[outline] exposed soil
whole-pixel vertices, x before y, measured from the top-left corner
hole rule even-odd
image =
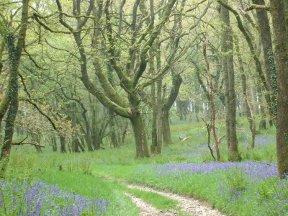
[[[146,203],[142,200],[134,196],[129,193],[125,193],[126,196],[130,197],[133,203],[139,208],[140,212],[140,216],[173,216],[178,215],[175,212],[163,211],[157,209],[150,205]]]

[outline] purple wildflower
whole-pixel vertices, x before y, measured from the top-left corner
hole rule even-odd
[[[243,173],[249,176],[253,179],[264,179],[272,177],[277,175],[277,166],[274,164],[265,163],[261,162],[249,161],[245,161],[243,162],[227,162],[223,163],[219,162],[197,163],[172,163],[152,165],[147,166],[144,168],[142,168],[142,172],[148,171],[152,171],[159,175],[173,175],[190,174],[188,175],[195,174],[205,174],[217,171],[224,171],[234,169],[239,169],[243,171]]]
[[[0,215],[4,214],[24,216],[24,215],[35,216],[46,215],[44,216],[57,215],[69,216],[71,215],[76,216],[81,215],[85,212],[92,212],[97,215],[102,215],[107,209],[108,202],[103,200],[94,199],[82,197],[81,195],[74,193],[68,193],[60,190],[57,185],[55,186],[51,186],[43,182],[35,181],[31,184],[27,182],[19,182],[15,181],[10,183],[1,181],[0,200]],[[6,204],[6,202],[9,206],[9,209],[3,208]]]

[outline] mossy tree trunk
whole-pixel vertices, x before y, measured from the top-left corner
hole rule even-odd
[[[221,19],[223,23],[222,39],[222,43],[223,63],[223,67],[225,87],[225,94],[226,116],[226,134],[228,149],[228,157],[229,161],[237,161],[242,160],[238,151],[238,143],[236,131],[236,99],[234,79],[234,68],[233,61],[234,63],[233,50],[233,36],[232,30],[230,24],[230,19],[229,10],[223,6],[221,8]],[[228,0],[224,1],[220,1],[223,2],[228,3]]]
[[[258,55],[257,54],[256,46],[254,42],[253,34],[243,25],[243,22],[238,12],[230,6],[228,5],[228,1],[217,0],[220,4],[232,13],[235,17],[237,21],[238,29],[240,30],[244,37],[245,41],[246,41],[255,64],[256,71],[261,81],[261,89],[262,87],[266,90],[264,95],[268,108],[269,114],[271,119],[273,119],[273,108],[272,91],[270,86],[269,85],[269,80],[271,79],[266,77],[264,72],[263,71],[261,62]],[[275,81],[275,76],[274,79]],[[274,105],[275,107],[275,102]]]
[[[251,133],[251,148],[253,149],[255,146],[256,128],[256,122],[255,117],[252,106],[249,100],[247,86],[247,80],[244,68],[244,64],[241,56],[239,44],[239,41],[237,37],[235,37],[235,43],[240,72],[241,72],[241,82],[244,99],[244,103],[246,116],[249,124],[249,128]]]
[[[8,50],[9,55],[10,69],[10,79],[8,89],[8,97],[9,103],[7,113],[6,123],[5,127],[3,144],[1,150],[0,160],[1,164],[0,176],[4,176],[6,168],[8,164],[11,149],[12,145],[12,141],[14,132],[14,124],[16,117],[18,109],[18,68],[17,57],[17,53],[14,41],[14,35],[9,33],[6,37],[6,42]]]
[[[273,47],[272,45],[271,32],[268,15],[267,11],[263,9],[258,9],[257,11],[256,9],[257,20],[260,32],[260,36],[263,49],[264,64],[265,68],[265,73],[271,93],[271,110],[273,119],[270,120],[270,122],[275,120],[276,115],[277,111],[277,73],[275,63]],[[253,3],[260,5],[265,5],[265,1],[263,0],[253,0]]]
[[[151,93],[152,101],[151,99],[152,105],[152,138],[151,151],[152,153],[156,153],[157,143],[158,143],[157,124],[157,113],[156,90],[156,83],[153,83],[151,86]],[[151,66],[150,67],[151,69]]]
[[[162,121],[163,127],[163,140],[164,144],[172,144],[171,130],[170,126],[170,122],[169,111],[164,110],[163,113],[163,117]]]
[[[277,132],[277,159],[279,175],[282,179],[283,178],[287,177],[288,173],[288,114],[287,116],[288,110],[288,66],[287,68],[288,62],[288,26],[285,22],[285,10],[288,9],[288,4],[285,5],[286,0],[270,0],[270,9],[272,16],[273,28],[275,40],[275,48],[276,64],[278,76],[277,78],[278,90],[278,95],[277,100],[278,104],[277,115],[277,126],[276,124]]]
[[[19,32],[17,37],[18,39],[17,44],[15,41],[15,36],[9,28],[9,26],[4,20],[0,20],[0,33],[5,40],[8,51],[9,70],[10,74],[10,78],[7,90],[7,105],[5,105],[7,110],[7,115],[5,128],[4,133],[4,138],[3,143],[1,148],[0,161],[0,177],[4,177],[5,173],[8,163],[11,149],[13,141],[14,128],[14,124],[18,110],[18,70],[20,62],[23,47],[25,46],[25,41],[28,22],[28,18],[29,0],[22,0],[22,14],[20,27]],[[5,108],[4,111],[5,114]]]
[[[132,125],[136,147],[136,158],[150,157],[149,152],[146,136],[145,125],[142,117],[141,114],[136,112],[130,119]]]
[[[169,115],[170,110],[176,99],[179,93],[180,88],[182,83],[182,78],[180,74],[176,74],[172,69],[171,73],[172,79],[172,87],[169,94],[168,98],[164,100],[163,106],[162,111],[163,109],[163,116],[162,120],[163,128],[163,140],[165,144],[171,144],[172,142],[170,126],[170,122]]]

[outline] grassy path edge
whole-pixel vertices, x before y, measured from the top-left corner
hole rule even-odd
[[[225,216],[225,215],[216,209],[211,208],[209,204],[202,202],[196,199],[186,197],[168,192],[159,191],[146,186],[142,186],[133,184],[127,184],[128,188],[132,188],[144,191],[155,193],[168,198],[176,201],[179,203],[179,207],[181,211],[190,215],[196,215],[200,216],[204,215],[215,216]]]

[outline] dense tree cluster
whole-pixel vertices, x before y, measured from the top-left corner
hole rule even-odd
[[[33,144],[40,153],[44,143],[50,143],[54,151],[69,152],[92,151],[107,147],[108,143],[113,147],[118,147],[126,143],[135,142],[137,158],[147,157],[151,154],[161,154],[162,145],[172,143],[170,128],[171,115],[178,116],[183,120],[194,119],[206,123],[209,149],[215,160],[221,161],[220,143],[226,141],[229,161],[242,160],[238,150],[237,129],[237,114],[247,117],[251,133],[251,148],[255,148],[256,118],[261,118],[259,127],[266,128],[275,125],[277,130],[277,151],[279,174],[283,178],[288,172],[288,118],[286,114],[288,110],[288,3],[284,0],[243,0],[239,1],[219,0],[151,0],[147,1],[135,0],[91,0],[87,1],[77,0],[24,0],[20,1],[4,0],[0,4],[0,128],[4,134],[1,138],[1,173],[5,172],[12,145]],[[225,118],[226,133],[224,137],[217,133],[217,124]],[[128,140],[130,131],[134,134],[134,141]]]

